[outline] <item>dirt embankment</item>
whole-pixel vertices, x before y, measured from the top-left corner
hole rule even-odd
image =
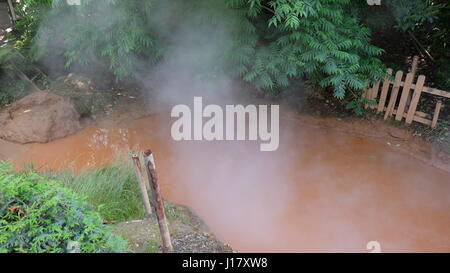
[[[79,114],[70,100],[47,91],[33,93],[6,107],[0,111],[0,138],[8,141],[25,144],[28,143],[46,143],[53,140],[67,136],[80,130],[81,128]]]
[[[169,220],[169,226],[171,234],[173,247],[175,253],[230,253],[234,251],[230,246],[221,242],[211,233],[201,227],[202,223],[187,209],[182,207],[171,205],[172,208],[176,208],[177,212],[176,217],[172,216]],[[156,218],[146,220],[139,220],[123,222],[113,226],[113,232],[121,236],[127,240],[129,248],[135,253],[154,252],[162,252],[161,239]]]

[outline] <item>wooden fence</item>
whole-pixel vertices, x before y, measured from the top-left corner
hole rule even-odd
[[[395,75],[393,83],[386,77],[383,82],[378,82],[364,92],[364,97],[371,100],[379,102],[374,105],[367,104],[365,108],[376,109],[378,113],[384,112],[384,120],[394,116],[397,121],[401,121],[404,117],[407,124],[411,124],[414,121],[436,128],[440,112],[443,104],[442,99],[438,99],[433,115],[417,111],[418,104],[422,93],[428,93],[443,98],[450,98],[450,92],[428,87],[425,86],[425,76],[422,75],[418,76],[415,82],[415,72],[408,73],[403,81],[404,72],[398,71]],[[389,69],[387,74],[392,75],[392,69]]]

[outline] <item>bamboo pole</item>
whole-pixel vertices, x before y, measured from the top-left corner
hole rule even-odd
[[[150,218],[152,215],[152,209],[148,195],[147,190],[146,184],[145,183],[145,179],[140,160],[138,154],[133,154],[132,157],[136,174],[137,179],[139,186],[142,198],[144,205],[145,212],[147,217]]]
[[[163,201],[160,192],[156,170],[156,167],[153,155],[151,151],[147,150],[144,154],[144,158],[149,182],[152,188],[152,194],[156,209],[156,213],[159,227],[163,244],[163,252],[165,253],[173,251],[173,247],[171,241],[170,235],[164,209]]]
[[[7,1],[9,8],[11,16],[12,22],[13,20],[13,24],[15,24],[17,20],[17,16],[15,12],[14,7],[11,0],[7,0]]]

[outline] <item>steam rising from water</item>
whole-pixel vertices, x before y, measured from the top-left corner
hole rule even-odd
[[[236,16],[226,8],[223,1],[197,1],[194,9],[191,2],[185,4],[179,1],[159,1],[155,8],[158,15],[153,20],[158,27],[159,35],[163,37],[170,37],[168,49],[160,63],[141,79],[145,87],[155,91],[158,103],[171,107],[177,104],[191,104],[194,96],[202,96],[207,103],[230,104],[237,101],[234,97],[236,86],[232,85],[231,72],[229,66],[235,38],[233,33],[239,28]]]
[[[221,239],[241,251],[365,251],[366,243],[374,240],[379,241],[384,251],[450,251],[450,243],[448,235],[450,200],[449,176],[404,156],[398,155],[381,145],[363,139],[338,136],[331,131],[313,129],[294,122],[282,121],[280,147],[277,152],[267,153],[260,152],[255,142],[175,142],[171,140],[169,112],[164,112],[177,103],[191,104],[194,95],[203,96],[206,103],[230,104],[242,101],[243,94],[231,82],[227,68],[227,59],[221,56],[232,48],[234,17],[218,5],[214,24],[207,24],[204,9],[212,7],[209,1],[200,1],[205,7],[185,13],[182,1],[159,1],[155,8],[155,22],[159,22],[158,29],[159,35],[171,37],[170,46],[163,59],[157,66],[142,75],[139,79],[145,87],[153,92],[152,111],[161,112],[159,116],[135,121],[126,132],[104,131],[97,138],[101,140],[101,146],[89,141],[98,133],[95,128],[53,143],[34,146],[24,158],[48,163],[60,156],[84,159],[101,154],[106,159],[114,154],[117,147],[132,148],[151,148],[155,153],[165,197],[171,200],[191,207]],[[117,12],[102,19],[115,21]],[[102,164],[100,157],[94,164]]]

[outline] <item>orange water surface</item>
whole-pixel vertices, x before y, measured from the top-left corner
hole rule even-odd
[[[139,119],[123,128],[110,128],[90,127],[74,135],[45,144],[36,144],[14,162],[17,167],[32,161],[35,169],[57,169],[71,165],[77,170],[87,166],[96,166],[108,162],[118,154],[150,148],[154,152],[164,197],[170,201],[188,206],[203,219],[210,229],[224,242],[241,252],[368,252],[366,246],[369,241],[378,241],[383,252],[450,252],[450,174],[426,165],[417,160],[394,151],[386,146],[367,139],[337,134],[333,130],[315,128],[295,121],[281,120],[280,147],[276,152],[259,152],[259,142],[238,141],[232,142],[173,142],[170,136],[170,121],[167,116],[161,114]]]

